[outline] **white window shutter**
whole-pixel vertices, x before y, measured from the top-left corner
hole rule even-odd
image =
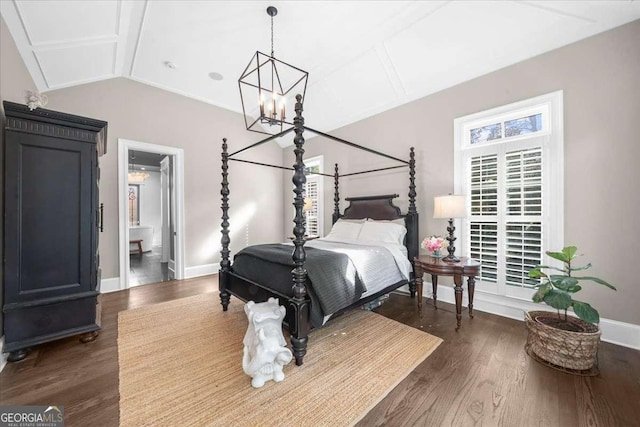
[[[539,146],[535,148],[509,152],[506,155],[506,177],[505,181],[506,191],[506,203],[507,215],[512,215],[529,216],[534,215],[538,216],[542,215],[542,150]]]
[[[527,149],[507,152],[505,161],[506,167],[505,192],[507,211],[505,253],[506,258],[505,279],[506,285],[523,287],[535,285],[539,281],[528,278],[528,272],[542,262],[542,250],[543,176],[543,158],[541,146]]]
[[[491,155],[474,157],[471,160],[471,180],[470,184],[471,196],[471,215],[496,215],[498,204],[498,159],[496,154]]]
[[[308,177],[305,187],[305,196],[311,198],[312,202],[312,206],[311,210],[305,212],[306,220],[306,231],[308,236],[317,236],[320,234],[319,225],[318,199],[319,195],[318,186],[318,178],[314,177]]]
[[[537,279],[530,279],[527,273],[537,265],[541,264],[542,246],[542,226],[541,222],[507,222],[506,227],[506,273],[505,284],[513,286],[532,286],[538,283]]]
[[[496,283],[498,276],[498,224],[495,222],[476,222],[472,221],[470,224],[470,254],[471,258],[478,260],[482,265],[479,279],[486,282]]]

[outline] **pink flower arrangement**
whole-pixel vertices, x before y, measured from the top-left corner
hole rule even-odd
[[[438,236],[431,236],[424,239],[421,244],[421,247],[431,252],[442,250],[448,246],[448,242],[442,237]]]

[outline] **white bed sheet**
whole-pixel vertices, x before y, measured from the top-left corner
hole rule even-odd
[[[403,245],[398,245],[390,243],[376,241],[354,240],[330,240],[323,238],[307,241],[304,245],[320,249],[335,250],[335,243],[343,243],[347,245],[370,246],[377,246],[385,248],[390,252],[394,259],[399,271],[404,279],[408,281],[413,268],[407,257],[407,248]],[[394,276],[393,271],[388,271],[389,275],[384,277],[380,277],[375,280],[371,280],[366,282],[367,290],[362,296],[362,298],[375,293],[392,283],[395,278],[401,280],[400,277]],[[323,244],[328,241],[331,245]]]
[[[396,283],[404,279],[409,281],[413,268],[407,257],[407,248],[403,245],[399,245],[385,242],[364,240],[356,240],[319,238],[305,242],[305,246],[312,247],[319,249],[339,252],[341,243],[347,249],[349,245],[364,246],[373,246],[385,248],[392,256],[398,269],[388,268],[381,269],[384,273],[373,277],[369,276],[365,282],[367,291],[362,294],[361,298],[377,293],[391,284]],[[323,324],[327,322],[332,317],[332,313],[324,317]],[[359,260],[351,260],[357,265]],[[287,245],[293,245],[293,242],[286,242]]]

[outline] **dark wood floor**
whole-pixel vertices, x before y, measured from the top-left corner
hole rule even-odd
[[[542,426],[640,426],[640,352],[605,343],[601,344],[600,361],[601,376],[593,378],[576,377],[547,368],[528,358],[523,349],[527,333],[522,322],[478,312],[472,321],[464,317],[461,332],[454,332],[455,319],[454,308],[444,302],[436,312],[427,300],[420,316],[414,302],[406,296],[393,294],[376,312],[443,338],[445,342],[403,381],[361,421],[360,425],[413,426],[465,425]],[[64,405],[66,426],[117,426],[119,417],[118,404],[117,313],[123,310],[217,290],[217,276],[142,286],[125,291],[103,295],[102,333],[94,343],[80,344],[74,337],[38,347],[21,363],[7,365],[0,375],[0,404]]]

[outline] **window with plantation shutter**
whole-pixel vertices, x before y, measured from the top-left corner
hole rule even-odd
[[[312,202],[311,209],[305,212],[306,218],[306,231],[308,236],[320,236],[319,222],[318,199],[319,195],[318,188],[319,177],[317,175],[307,177],[307,181],[305,187],[305,196],[311,198]]]
[[[563,247],[563,175],[562,92],[557,92],[455,120],[455,193],[468,195],[467,217],[462,221],[460,237],[463,253],[481,262],[482,266],[478,282],[478,290],[508,297],[530,298],[538,281],[528,277],[528,272],[542,262],[545,250],[557,250]],[[494,129],[491,134],[484,130]]]
[[[323,209],[323,183],[322,176],[317,174],[323,172],[323,156],[318,156],[309,159],[305,159],[305,167],[306,183],[304,187],[304,196],[310,198],[312,203],[310,209],[304,211],[306,222],[306,236],[323,236],[323,219],[322,215]]]

